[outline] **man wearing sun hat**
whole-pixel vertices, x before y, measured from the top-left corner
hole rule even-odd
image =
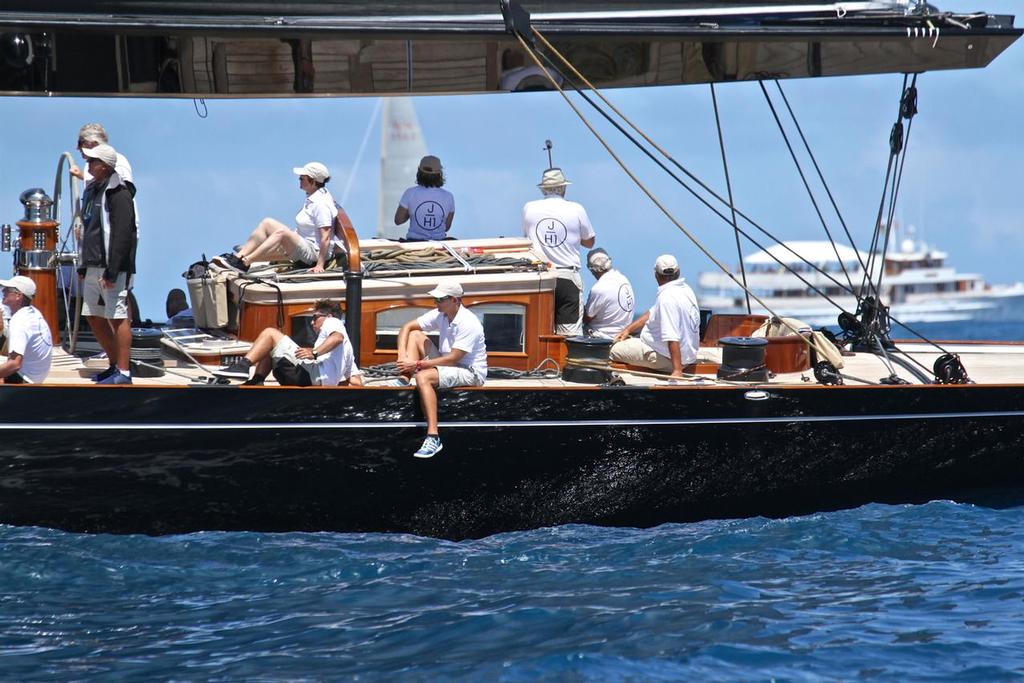
[[[436,387],[447,388],[462,386],[479,386],[484,383],[487,373],[487,352],[483,327],[479,319],[468,309],[462,305],[463,288],[456,280],[443,280],[427,294],[434,299],[435,309],[405,324],[398,334],[398,369],[404,377],[415,377],[422,409],[427,422],[427,436],[419,450],[414,453],[414,457],[428,458],[440,452],[442,448],[438,427]],[[440,344],[436,348],[426,334],[437,331]]]
[[[44,381],[50,369],[52,354],[52,340],[49,325],[32,303],[36,290],[35,284],[30,278],[18,275],[8,280],[0,280],[3,305],[12,312],[7,328],[9,342],[7,360],[0,363],[0,383],[17,384],[29,382],[38,383]]]
[[[673,255],[665,254],[657,258],[655,265],[655,278],[659,286],[656,301],[652,308],[629,325],[615,337],[616,342],[610,350],[610,358],[614,361],[650,368],[660,372],[670,373],[674,377],[682,377],[684,365],[695,362],[699,343],[700,312],[696,297],[693,291],[680,276],[679,263]],[[630,336],[640,330],[640,338]]]
[[[132,339],[128,298],[136,270],[136,255],[138,234],[133,192],[116,171],[117,153],[109,144],[99,144],[90,148],[82,147],[82,153],[88,160],[88,169],[93,179],[87,186],[82,199],[82,213],[83,231],[81,243],[82,262],[80,272],[84,271],[82,312],[109,360],[110,367],[93,379],[102,384],[131,384],[130,353]]]
[[[560,168],[546,169],[538,186],[544,195],[543,199],[528,202],[523,209],[523,235],[533,240],[532,251],[553,265],[557,273],[555,297],[555,333],[569,336],[576,336],[582,333],[582,302],[583,283],[580,274],[579,249],[581,245],[588,248],[593,247],[596,237],[585,208],[579,203],[568,201],[564,198],[566,188],[570,183]]]

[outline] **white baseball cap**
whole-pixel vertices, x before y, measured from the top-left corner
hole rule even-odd
[[[298,176],[307,176],[319,183],[325,183],[330,177],[329,169],[323,164],[319,162],[308,162],[303,167],[293,167],[293,173]]]
[[[460,283],[454,280],[443,280],[438,283],[436,287],[427,294],[436,299],[447,297],[451,297],[462,298],[464,294],[463,289]]]
[[[81,151],[84,156],[90,158],[96,158],[111,168],[115,168],[117,163],[117,152],[111,145],[105,144],[99,144],[91,148],[82,147]]]
[[[18,275],[13,277],[9,280],[0,280],[0,288],[12,288],[31,298],[35,296],[36,288],[34,281],[27,277]]]
[[[612,262],[610,257],[604,249],[599,247],[588,252],[587,258],[588,268],[593,271],[603,272],[611,268]]]
[[[660,275],[673,274],[679,273],[679,265],[675,257],[670,254],[665,254],[658,257],[655,263],[655,272]]]

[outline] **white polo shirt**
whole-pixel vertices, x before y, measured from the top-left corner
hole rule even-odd
[[[612,339],[632,322],[635,305],[635,297],[630,281],[620,272],[612,268],[602,275],[591,288],[585,308],[585,316],[590,318],[589,327],[598,336]]]
[[[699,343],[699,331],[700,317],[699,308],[695,294],[682,277],[659,287],[655,304],[650,310],[650,316],[641,333],[639,339],[665,357],[669,359],[668,341],[677,341],[680,345],[681,363],[686,364],[695,362]]]
[[[445,238],[447,221],[448,216],[454,212],[455,206],[453,194],[443,188],[431,187],[424,187],[417,185],[406,189],[400,200],[399,205],[408,211],[410,224],[406,239],[427,240],[441,240]]]
[[[314,344],[314,348],[319,347],[334,332],[340,333],[345,340],[343,344],[337,347],[328,353],[320,355],[317,360],[322,386],[336,386],[341,381],[349,380],[353,376],[358,376],[362,374],[355,361],[352,346],[349,342],[343,321],[335,317],[325,318],[317,338]]]
[[[484,332],[481,322],[469,309],[461,305],[453,321],[449,321],[446,315],[435,309],[417,318],[420,329],[425,332],[439,331],[439,351],[443,356],[455,348],[466,353],[458,365],[471,370],[482,383],[487,379],[487,356]]]
[[[52,349],[52,340],[49,326],[38,310],[31,306],[24,306],[12,315],[7,328],[9,353],[16,353],[22,356],[22,365],[19,374],[35,383],[43,382],[48,374],[51,365]]]
[[[569,201],[559,196],[549,196],[542,199],[529,202],[523,208],[523,235],[533,241],[533,252],[543,256],[557,267],[580,269],[579,248],[582,240],[596,237],[585,209],[581,204]]]
[[[300,237],[312,243],[314,247],[318,252],[320,242],[319,229],[325,227],[333,228],[339,207],[325,186],[307,196],[302,208],[295,216],[296,229]],[[340,241],[332,232],[332,243],[338,245]]]

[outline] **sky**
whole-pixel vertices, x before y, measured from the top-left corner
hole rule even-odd
[[[378,130],[373,129],[360,164],[355,161],[377,99],[205,100],[206,117],[191,99],[0,98],[4,135],[0,145],[0,222],[12,224],[22,216],[21,191],[40,186],[51,194],[60,153],[73,150],[82,123],[101,121],[115,146],[133,164],[141,229],[136,290],[144,318],[161,319],[167,290],[185,285],[181,275],[191,262],[223,252],[243,240],[265,215],[291,223],[304,198],[291,169],[316,159],[332,169],[330,188],[338,200],[353,175],[345,208],[363,237],[375,233],[380,170]],[[585,205],[601,245],[633,283],[641,307],[654,301],[653,263],[660,253],[675,253],[688,280],[715,267],[631,182],[556,93],[503,94],[416,97],[415,104],[429,151],[441,158],[457,205],[452,235],[465,238],[521,234],[521,205],[540,196],[536,186],[547,163],[544,140],[554,141],[554,160],[572,182],[566,197]],[[950,254],[949,262],[961,271],[981,273],[993,284],[1023,281],[1024,151],[1024,41],[1018,41],[986,69],[927,73],[918,78],[919,113],[914,121],[897,217],[902,225],[915,225],[918,237]],[[787,80],[781,82],[859,248],[869,244],[888,159],[888,140],[902,84],[901,75]],[[824,239],[824,233],[755,81],[716,85],[736,205],[782,239]],[[726,187],[708,86],[607,90],[606,95],[676,159],[723,195]],[[669,210],[718,258],[733,268],[738,262],[732,228],[704,208],[606,125],[598,128]],[[942,9],[1014,14],[1022,6],[1007,0],[938,3]],[[826,217],[833,232],[842,230],[834,215]],[[828,205],[819,185],[819,204]],[[744,255],[758,249],[747,243]]]

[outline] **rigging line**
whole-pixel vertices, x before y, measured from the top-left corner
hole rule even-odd
[[[582,82],[628,125],[672,164],[714,198],[731,208],[737,215],[800,261],[838,287],[856,297],[856,292],[834,278],[817,265],[809,261],[754,220],[718,194],[699,178],[683,166],[626,116],[574,67],[535,27],[533,32],[572,72]],[[790,272],[841,311],[845,310],[807,281],[744,231],[738,228],[722,213],[683,181],[626,131],[588,96],[583,92],[544,54],[539,54],[542,59],[590,105],[641,151],[707,208],[736,229],[783,268]]]
[[[526,53],[530,56],[581,121],[634,183],[683,234],[713,263],[720,269],[738,286],[742,286],[732,273],[684,226],[674,216],[643,182],[633,173],[572,101],[552,75],[544,67],[532,48],[520,33],[514,34]],[[778,318],[782,325],[788,329],[810,347],[820,354],[824,355],[817,345],[813,336],[806,337],[784,319],[779,316],[757,296],[751,292],[752,297],[773,316]]]
[[[898,155],[894,143],[896,130],[899,130],[902,137],[902,101],[907,89],[908,74],[904,74],[897,117],[890,134],[890,153],[882,193],[880,200],[868,256],[868,266],[864,272],[861,287],[861,295],[857,300],[862,300],[868,287],[873,292],[877,301],[881,299],[879,288],[875,287],[874,280],[871,274],[875,267],[879,234],[882,227],[882,219],[888,193],[890,179],[893,172],[893,165]]]
[[[748,286],[747,282],[738,226],[736,216],[736,212],[723,136],[714,84],[712,81],[710,88],[723,166],[726,183],[737,250],[743,284],[747,311],[748,315],[752,313],[749,294],[746,290]]]
[[[758,83],[788,150],[814,209],[833,249],[851,291],[853,290],[853,283],[845,264],[840,254],[816,199],[798,159],[772,100],[764,84],[764,80],[759,80]]]
[[[862,269],[866,266],[864,262],[835,199],[812,150],[805,136],[779,80],[775,79],[775,84],[783,100],[792,121],[804,145],[806,151],[818,175],[820,181],[842,226],[848,240],[855,252],[859,263]]]
[[[341,203],[342,207],[346,204],[365,151],[370,134],[379,114],[382,104],[382,98],[377,98],[377,100],[361,141],[356,156],[356,158],[342,194]]]
[[[897,171],[892,192],[890,196],[890,205],[888,215],[888,224],[890,227],[886,233],[886,241],[882,253],[882,263],[884,264],[888,249],[892,223],[893,223],[899,191],[901,186],[902,177],[906,162],[906,158],[909,148],[909,142],[914,120],[912,115],[907,122],[907,131],[904,140],[901,158],[897,166]],[[884,273],[884,268],[879,270],[878,287],[881,290]],[[913,90],[916,86],[917,74],[915,74],[910,87]]]
[[[539,54],[542,59],[589,104],[631,142],[703,205],[725,222],[730,223],[728,218],[668,168],[606,112],[602,109],[585,93],[580,90],[545,54]],[[725,204],[725,200],[689,171],[680,165],[641,130],[626,117],[574,68],[560,53],[559,58],[600,98],[646,140],[663,154],[680,170],[714,197]],[[810,268],[841,289],[855,296],[853,291],[819,267],[805,258],[738,209],[736,214],[742,218]],[[740,234],[763,251],[770,258],[797,278],[810,289],[844,313],[845,309],[820,289],[808,281],[741,228],[736,227]],[[721,268],[739,288],[750,293],[727,269]],[[537,61],[537,56],[531,52],[532,57]],[[543,39],[537,30],[533,29],[535,33]],[[563,92],[559,86],[558,91]]]

